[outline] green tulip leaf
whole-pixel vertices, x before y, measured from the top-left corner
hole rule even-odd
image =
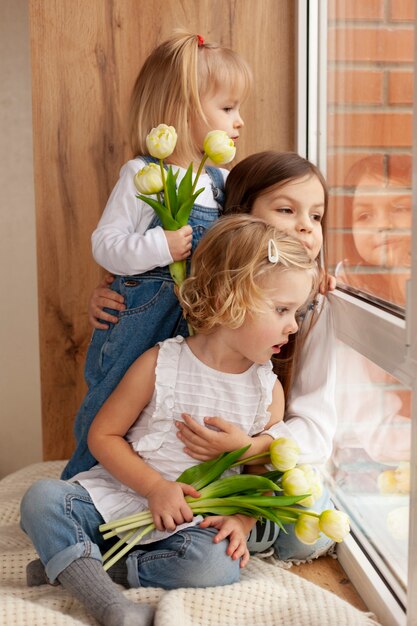
[[[173,231],[178,230],[179,225],[169,212],[166,206],[153,199],[146,196],[140,194],[136,196],[151,206],[159,218],[161,222],[163,229]]]
[[[181,206],[176,216],[176,218],[178,222],[182,226],[186,225],[188,222],[191,211],[194,205],[194,200],[192,197],[188,199]]]
[[[182,225],[187,224],[193,206],[198,195],[204,191],[204,188],[201,188],[190,197],[187,198],[180,207],[176,216],[177,221]]]
[[[187,170],[185,175],[181,181],[178,187],[178,204],[180,208],[192,195],[192,180],[193,166],[191,163]]]
[[[218,479],[200,490],[200,497],[208,498],[230,496],[240,494],[255,489],[263,491],[273,491],[278,487],[273,482],[258,475],[240,474]]]
[[[177,194],[176,179],[177,181],[178,171],[174,174],[170,165],[166,178],[166,185],[167,191],[169,198],[169,203],[171,210],[172,217],[175,219],[178,211],[179,206]]]
[[[196,490],[201,489],[218,478],[237,460],[249,449],[250,445],[242,448],[219,456],[216,461],[200,479],[192,483]]]
[[[272,522],[278,525],[281,530],[285,533],[287,534],[289,532],[284,528],[284,524],[290,522],[290,519],[283,519],[277,515],[276,516],[275,512],[269,509],[265,509],[264,512],[263,519],[267,519]]]
[[[263,506],[270,507],[275,509],[277,508],[291,506],[302,500],[307,497],[306,495],[290,496],[283,496],[279,495],[273,496],[256,496],[250,495],[248,496],[240,496],[241,500],[244,504],[252,504],[258,506]]]
[[[200,514],[203,515],[210,515],[208,514],[217,515],[234,515],[240,512],[240,507],[224,506],[217,506],[213,505],[209,507],[205,507],[200,511],[198,507],[193,507],[193,513],[196,515]]]
[[[283,473],[282,471],[277,470],[274,470],[263,473],[262,476],[276,483],[277,483],[280,478],[282,477]],[[276,491],[282,491],[281,487],[277,485],[278,488],[274,490]]]
[[[234,496],[213,498],[202,498],[197,501],[190,502],[190,506],[194,512],[195,507],[199,510],[203,510],[203,506],[207,510],[214,506],[228,506],[239,507],[239,509],[244,509],[256,513],[256,516],[262,516],[262,508],[253,503],[248,503],[245,499],[238,495]],[[189,502],[189,496],[187,496],[185,501]]]
[[[175,480],[178,482],[182,482],[188,484],[193,484],[207,473],[208,470],[227,454],[228,453],[222,453],[219,457],[203,462],[188,468]]]

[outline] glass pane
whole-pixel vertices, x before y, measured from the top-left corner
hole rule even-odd
[[[331,0],[329,4],[328,57],[328,142],[327,168],[330,193],[329,227],[330,235],[329,252],[330,270],[337,275],[339,283],[374,298],[402,307],[405,303],[405,285],[410,273],[411,251],[411,157],[412,135],[414,2],[343,2]]]
[[[344,344],[339,342],[337,346],[338,353],[337,364],[338,379],[337,394],[338,425],[332,458],[327,470],[336,498],[351,517],[353,528],[357,528],[370,543],[405,589],[407,574],[407,553],[410,474],[411,409],[410,404],[411,392],[390,375]]]

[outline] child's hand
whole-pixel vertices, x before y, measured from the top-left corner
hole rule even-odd
[[[89,317],[89,321],[92,326],[97,329],[107,329],[110,327],[101,321],[102,320],[116,324],[119,318],[103,310],[105,308],[109,308],[121,311],[125,310],[124,300],[123,296],[107,287],[114,281],[114,276],[108,273],[103,280],[94,290],[91,295],[88,309]]]
[[[185,445],[184,451],[193,458],[202,461],[209,460],[218,456],[224,452],[241,448],[251,443],[251,438],[242,430],[236,426],[219,417],[208,417],[204,418],[204,422],[208,426],[217,428],[217,431],[197,423],[190,415],[182,414],[184,422],[176,421],[176,425],[178,429],[177,436]]]
[[[241,519],[245,516],[235,515],[231,516],[208,516],[198,525],[202,528],[214,527],[220,530],[214,538],[214,542],[218,543],[229,536],[229,545],[226,552],[233,560],[241,559],[240,566],[241,568],[245,567],[249,560],[250,556],[247,547],[247,536],[255,522],[252,518]]]
[[[336,277],[333,276],[328,274],[324,274],[321,281],[319,289],[320,293],[324,295],[329,291],[331,291],[335,290],[336,286]]]
[[[171,531],[175,530],[176,526],[186,522],[191,522],[193,518],[193,512],[185,500],[185,495],[189,495],[193,497],[199,497],[200,494],[190,485],[183,483],[166,480],[162,478],[150,488],[152,489],[146,495],[155,526],[159,530],[166,530]]]
[[[178,261],[186,259],[191,254],[192,242],[192,228],[190,225],[186,225],[175,231],[164,231],[167,241],[170,253],[174,261]]]

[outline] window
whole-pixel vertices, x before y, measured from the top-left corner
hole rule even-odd
[[[331,191],[330,254],[331,266],[340,284],[389,304],[405,307],[406,280],[410,277],[411,257],[411,155],[412,135],[414,2],[339,2],[331,1],[329,5],[328,21],[327,74],[327,176]]]
[[[417,305],[417,270],[417,225],[415,216],[415,191],[412,187],[416,156],[413,152],[413,122],[415,107],[413,92],[414,60],[414,2],[406,0],[372,0],[368,2],[336,0],[299,0],[298,5],[298,95],[298,151],[320,166],[327,178],[330,189],[328,220],[328,259],[331,272],[337,276],[338,287],[331,297],[335,317],[338,356],[337,387],[338,428],[332,458],[327,468],[328,480],[337,505],[348,513],[352,521],[352,538],[339,548],[339,559],[371,610],[387,625],[412,624],[417,618],[417,566],[408,556],[416,551],[417,512],[410,485],[415,483],[410,468],[414,466],[411,424],[417,419],[415,395],[417,390]]]
[[[411,393],[400,381],[342,342],[338,342],[336,403],[339,423],[334,444],[334,451],[328,469],[332,489],[336,499],[349,515],[356,534],[371,547],[398,582],[402,590],[406,589],[408,559],[407,555],[410,479],[410,408]]]

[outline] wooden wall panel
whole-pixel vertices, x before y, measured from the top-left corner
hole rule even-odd
[[[269,148],[294,149],[294,1],[287,0],[30,0],[35,180],[37,225],[38,274],[44,459],[48,460],[69,457],[73,446],[72,433],[73,418],[84,394],[83,364],[90,333],[87,318],[87,299],[102,273],[91,257],[90,236],[97,223],[121,166],[130,156],[127,140],[126,125],[129,95],[136,75],[146,55],[176,27],[184,27],[239,51],[250,63],[255,75],[254,91],[242,109],[246,124],[239,146],[238,159],[253,152]]]

